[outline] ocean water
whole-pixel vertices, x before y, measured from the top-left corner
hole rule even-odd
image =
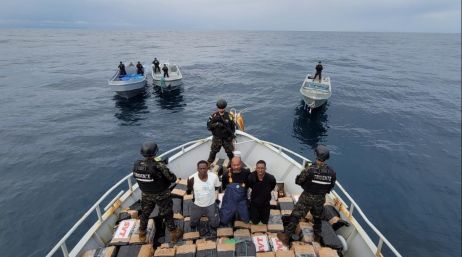
[[[0,30],[0,256],[44,256],[100,196],[116,182],[129,173],[133,163],[139,156],[139,145],[146,139],[156,139],[162,152],[188,141],[208,136],[205,123],[218,97],[225,97],[232,108],[247,109],[245,113],[247,131],[259,138],[277,143],[310,158],[317,143],[326,144],[332,151],[330,164],[337,172],[339,180],[361,207],[368,217],[404,256],[461,256],[461,34],[365,33],[319,32],[181,32],[58,30]],[[154,57],[179,64],[184,77],[184,88],[175,94],[163,95],[149,87],[143,97],[127,100],[116,97],[106,84],[120,61],[140,61],[148,65]],[[332,76],[333,95],[324,109],[309,115],[304,110],[298,90],[306,74],[313,71],[317,60],[323,60],[324,74]]]

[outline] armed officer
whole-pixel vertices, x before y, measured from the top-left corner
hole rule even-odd
[[[162,72],[160,70],[160,66],[159,66],[160,64],[158,60],[156,59],[158,58],[154,58],[153,62],[152,63],[154,66],[154,73],[158,73]]]
[[[225,150],[230,161],[234,157],[233,152],[234,148],[233,143],[234,135],[236,127],[235,123],[230,115],[230,113],[225,110],[227,103],[224,99],[219,99],[216,104],[218,110],[212,114],[209,118],[207,122],[207,128],[211,131],[213,135],[211,149],[208,160],[209,165],[214,162],[216,155],[220,150],[222,146]]]
[[[134,165],[133,171],[133,175],[137,181],[142,192],[141,201],[141,208],[139,236],[141,241],[146,241],[146,230],[149,217],[154,209],[156,204],[159,205],[159,214],[165,218],[166,225],[172,236],[172,241],[175,242],[181,238],[183,231],[175,225],[173,217],[173,203],[170,193],[169,186],[177,180],[176,176],[168,168],[165,164],[155,159],[159,147],[153,142],[148,141],[143,144],[141,148],[141,155],[146,158],[143,160],[137,160]]]
[[[319,75],[319,82],[321,82],[321,75],[323,68],[322,64],[321,66],[321,61],[319,61],[315,68],[316,70],[315,77],[314,75],[313,81],[313,83],[317,76],[318,77]]]
[[[284,233],[278,233],[277,235],[281,242],[288,245],[290,237],[294,232],[299,221],[303,217],[310,211],[314,219],[314,234],[319,237],[321,230],[321,217],[323,210],[323,206],[325,202],[325,195],[331,191],[335,184],[336,178],[336,172],[324,162],[329,158],[329,151],[327,147],[319,144],[315,150],[316,158],[316,162],[303,170],[296,178],[296,184],[300,185],[304,190],[295,206],[284,227]]]

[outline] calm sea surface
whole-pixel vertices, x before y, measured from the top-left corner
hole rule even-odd
[[[231,106],[239,109],[248,108],[245,117],[248,132],[262,139],[275,142],[311,158],[317,143],[327,144],[332,150],[330,163],[337,172],[339,180],[356,200],[370,219],[404,256],[461,256],[461,34],[354,33],[316,32],[159,32],[52,30],[0,30],[0,256],[43,256],[105,191],[131,171],[133,161],[139,157],[139,145],[146,139],[156,139],[162,152],[188,141],[208,136],[205,123],[218,97],[225,97]],[[165,97],[157,93],[150,87],[144,97],[128,101],[115,97],[106,83],[120,61],[140,61],[148,65],[155,58],[180,64],[184,78],[184,90]],[[313,71],[317,60],[323,60],[325,73],[332,77],[333,94],[325,109],[310,116],[304,111],[298,90],[306,74]]]

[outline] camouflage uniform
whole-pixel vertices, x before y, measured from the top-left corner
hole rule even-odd
[[[314,232],[317,236],[321,231],[321,217],[323,210],[323,206],[325,202],[325,195],[331,191],[335,184],[336,178],[336,174],[326,163],[318,163],[307,167],[296,178],[296,184],[300,185],[304,190],[293,210],[289,218],[289,222],[285,228],[285,234],[289,235],[293,234],[300,219],[300,218],[305,217],[310,210],[314,220]]]
[[[164,163],[155,160],[151,158],[144,160],[139,160],[135,162],[133,174],[137,181],[142,192],[141,205],[142,208],[140,218],[140,230],[146,230],[148,221],[150,215],[154,209],[156,204],[159,205],[160,214],[164,217],[167,226],[170,231],[176,228],[173,219],[173,204],[170,192],[169,187],[177,178],[168,168]]]
[[[308,212],[312,212],[311,213],[314,219],[314,225],[313,229],[317,235],[320,231],[321,223],[321,217],[323,210],[323,206],[325,202],[325,195],[312,195],[306,192],[303,192],[300,197],[293,210],[291,214],[290,221],[295,220],[298,222],[291,222],[286,226],[287,234],[291,234],[295,231],[297,224],[300,219],[301,218],[306,216]]]
[[[170,192],[169,190],[158,194],[146,193],[142,192],[141,203],[140,230],[146,230],[149,217],[152,212],[157,204],[159,207],[159,215],[164,217],[167,228],[171,231],[176,228],[175,227],[173,216],[173,204]]]
[[[212,163],[215,159],[217,154],[223,146],[227,155],[230,160],[234,157],[233,153],[234,149],[233,143],[234,135],[236,127],[235,123],[232,117],[226,110],[222,116],[217,112],[213,113],[209,118],[207,122],[207,128],[211,131],[213,135],[211,149],[208,160],[209,163]]]

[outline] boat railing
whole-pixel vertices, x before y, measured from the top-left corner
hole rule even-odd
[[[376,256],[382,256],[382,248],[384,243],[390,250],[394,255],[400,257],[402,256],[386,238],[369,220],[359,206],[343,187],[337,179],[336,184],[337,188],[341,190],[340,191],[349,201],[350,205],[348,206],[337,193],[334,189],[334,196],[337,196],[348,210],[349,218],[353,218],[353,212],[357,211],[362,219],[376,235],[379,239],[377,243],[375,253]],[[296,157],[301,159],[301,164],[303,168],[310,160],[295,152],[279,145],[270,142],[259,140],[255,138],[255,140],[267,145],[274,147],[279,151],[284,153],[292,157]]]
[[[103,222],[103,216],[102,212],[101,205],[103,201],[107,200],[106,198],[112,194],[117,188],[125,182],[128,186],[128,190],[133,191],[133,183],[131,179],[132,175],[133,174],[129,174],[123,178],[109,189],[106,193],[101,196],[91,208],[75,223],[72,227],[61,239],[50,251],[45,257],[53,257],[60,247],[64,257],[69,257],[69,253],[66,242],[73,233],[77,230],[80,225],[86,221],[89,216],[96,213],[99,222]],[[199,140],[195,140],[176,147],[158,156],[162,158],[176,152],[185,152],[185,148],[192,145],[196,143],[202,142],[205,140],[201,139]],[[115,200],[121,196],[122,191],[116,196]]]
[[[66,243],[68,239],[81,224],[85,222],[90,215],[96,213],[99,222],[103,222],[102,218],[101,203],[123,183],[127,183],[128,187],[128,190],[133,191],[133,184],[131,180],[132,174],[128,174],[113,186],[100,198],[96,202],[72,227],[52,249],[45,257],[52,257],[58,250],[60,247],[64,257],[69,257],[69,252]],[[356,210],[364,221],[369,227],[380,238],[376,246],[376,256],[382,256],[382,248],[384,243],[396,256],[401,257],[401,255],[385,237],[368,219],[357,203],[353,199],[338,181],[336,181],[336,185],[350,202],[349,213],[351,219],[353,216],[353,212]],[[253,142],[253,141],[273,147],[289,156],[297,158],[301,160],[300,167],[304,167],[310,160],[295,152],[279,145],[258,139],[244,132],[237,131],[237,133],[248,137],[252,140],[245,141],[239,143]],[[187,147],[192,146],[193,144],[210,141],[211,137],[204,139],[191,141],[176,147],[158,156],[161,158],[180,152],[184,153]],[[341,199],[338,194],[335,192],[333,193]],[[344,203],[343,204],[348,208],[348,204]],[[120,192],[116,197],[116,198],[120,197]]]

